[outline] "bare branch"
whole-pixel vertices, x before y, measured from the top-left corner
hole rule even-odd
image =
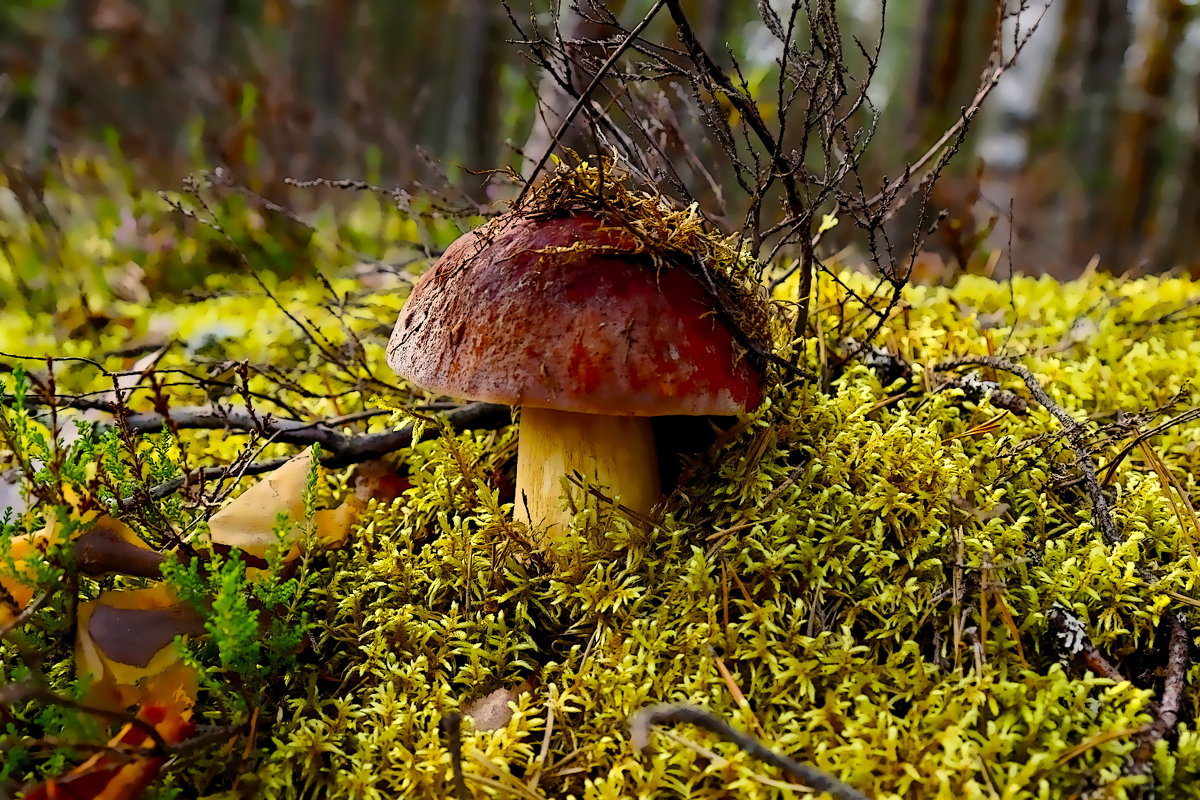
[[[375,459],[409,446],[413,443],[413,425],[407,425],[400,429],[380,433],[349,435],[339,434],[317,423],[309,423],[299,427],[289,425],[273,434],[275,441],[304,445],[320,444],[323,450],[322,463],[327,467],[338,468]],[[188,472],[183,476],[149,488],[148,499],[157,500],[191,486],[224,479],[271,472],[286,463],[287,457],[247,464],[201,468]],[[497,429],[511,423],[511,409],[507,406],[485,403],[472,403],[456,409],[445,416],[442,421],[450,430],[457,431],[472,429]],[[425,428],[423,440],[437,436],[436,425]],[[271,431],[270,418],[260,418],[266,431]]]
[[[156,752],[162,754],[170,751],[170,746],[153,725],[127,712],[114,710],[85,704],[55,693],[40,678],[32,678],[19,682],[0,686],[0,707],[33,700],[60,707],[74,710],[133,726],[154,742]]]
[[[824,792],[839,800],[868,800],[868,796],[831,775],[815,767],[795,761],[766,747],[756,739],[733,728],[723,720],[710,712],[694,706],[679,704],[659,704],[639,711],[629,720],[634,749],[641,751],[647,747],[650,729],[656,725],[687,723],[703,728],[734,744],[756,758],[782,770],[791,777],[818,792]]]
[[[624,40],[611,54],[595,73],[590,82],[564,117],[541,156],[527,176],[525,185],[517,201],[518,206],[545,165],[557,144],[565,134],[576,117],[587,103],[592,94],[620,56],[624,53],[641,33],[653,20],[668,0],[656,0],[656,2],[637,25],[627,35]]]
[[[1085,485],[1092,504],[1094,525],[1109,544],[1119,544],[1122,540],[1114,522],[1086,442],[1086,428],[1050,398],[1036,377],[1027,368],[997,356],[968,356],[940,363],[933,367],[934,371],[945,372],[964,366],[984,366],[1010,373],[1022,379],[1035,400],[1060,422],[1068,442],[1075,453],[1078,466],[1083,474]]]
[[[1159,702],[1152,707],[1153,721],[1149,729],[1144,732],[1129,764],[1126,769],[1126,775],[1150,775],[1151,763],[1156,745],[1177,726],[1183,691],[1191,662],[1189,657],[1190,639],[1182,614],[1174,610],[1166,616],[1169,633],[1166,673]]]
[[[471,794],[466,785],[463,767],[461,733],[462,714],[455,711],[447,714],[442,721],[442,728],[450,752],[455,800],[469,800]]]
[[[1050,632],[1054,636],[1056,645],[1063,658],[1068,661],[1078,661],[1081,666],[1099,676],[1118,682],[1127,682],[1125,677],[1094,644],[1088,636],[1082,620],[1061,605],[1056,604],[1047,613],[1047,619]]]

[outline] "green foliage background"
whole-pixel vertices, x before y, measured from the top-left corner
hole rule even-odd
[[[1096,459],[1104,465],[1132,440],[1131,414],[1146,429],[1200,403],[1192,378],[1200,347],[1193,320],[1200,284],[1174,277],[1122,281],[1096,276],[1064,285],[1023,277],[1004,283],[968,276],[950,288],[911,287],[879,342],[913,366],[911,386],[854,360],[827,385],[789,384],[697,461],[695,475],[673,496],[663,525],[648,533],[602,507],[581,512],[574,532],[577,561],[555,573],[540,565],[514,533],[500,495],[518,429],[450,434],[396,454],[413,485],[395,503],[371,503],[344,550],[314,555],[303,567],[294,624],[312,635],[238,664],[221,663],[219,641],[193,651],[207,676],[198,711],[202,723],[237,725],[236,744],[200,749],[168,768],[158,796],[379,798],[449,795],[450,759],[438,727],[445,714],[495,690],[531,682],[499,731],[465,730],[464,756],[470,786],[496,797],[807,797],[732,748],[692,729],[656,735],[647,754],[632,752],[628,717],[650,703],[684,701],[707,707],[789,755],[811,762],[879,798],[1127,797],[1142,780],[1124,771],[1160,688],[1166,649],[1163,613],[1179,608],[1196,627],[1198,534],[1184,501],[1196,503],[1200,428],[1174,426],[1148,440],[1182,497],[1135,451],[1116,466],[1110,488],[1122,543],[1107,545],[1094,529],[1085,491],[1071,482],[1073,457],[1045,409],[1004,414],[986,398],[940,387],[933,363],[998,348],[1033,369],[1056,402],[1094,427]],[[29,221],[6,219],[0,264],[6,302],[0,352],[88,359],[111,370],[128,369],[138,352],[172,341],[158,368],[222,376],[236,360],[277,369],[247,372],[244,391],[280,395],[302,414],[325,416],[422,401],[422,394],[389,375],[382,349],[406,289],[400,280],[368,287],[350,274],[356,259],[336,243],[453,237],[445,221],[383,214],[373,200],[293,241],[297,275],[207,270],[197,254],[190,292],[166,287],[126,298],[108,276],[131,262],[153,275],[154,260],[110,244],[127,207],[145,208],[148,230],[176,237],[160,256],[168,261],[229,246],[235,257],[279,263],[253,234],[278,223],[236,202],[212,212],[229,238],[171,214],[156,197],[70,207],[53,246],[80,281],[77,294],[40,286],[35,253],[50,240]],[[182,464],[223,464],[245,445],[241,437],[216,430],[145,437],[157,465],[142,475],[99,425],[71,447],[97,449],[101,468],[122,474],[119,486],[167,478]],[[1152,775],[1161,797],[1195,797],[1200,770],[1197,669],[1190,669],[1179,726],[1153,752]],[[1063,664],[1048,634],[1047,613],[1057,603],[1072,611],[1132,683],[1112,683]],[[803,363],[817,371],[845,344],[834,335],[847,287],[869,285],[848,267],[819,285],[818,329],[831,333],[804,346]],[[77,693],[59,603],[40,612],[29,641],[48,654],[45,677],[59,692]],[[29,703],[5,724],[9,743],[44,735],[87,735],[75,716]],[[15,782],[61,770],[74,756],[14,746],[0,776]],[[54,370],[60,393],[112,388],[93,363],[59,361]],[[9,467],[42,429],[31,409],[2,410],[8,429],[27,428],[0,456]],[[175,497],[161,505],[162,520],[181,530],[201,514]],[[206,393],[184,378],[163,390],[174,405],[208,402]],[[11,517],[0,538],[38,528],[49,508]],[[0,682],[22,679],[20,652],[2,643]],[[355,352],[351,368],[330,367],[316,341]],[[216,576],[227,595],[252,591],[225,570]],[[81,581],[82,596],[137,581]],[[14,393],[16,360],[5,357],[0,389]],[[404,422],[400,413],[358,425],[375,431]],[[336,497],[346,476],[338,472],[318,491]],[[1018,381],[998,375],[1004,387],[1025,394]],[[256,713],[255,738],[246,745],[247,721]],[[133,408],[150,408],[146,394],[134,393]],[[292,452],[270,444],[263,456]]]

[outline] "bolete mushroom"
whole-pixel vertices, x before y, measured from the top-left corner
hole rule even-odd
[[[662,497],[651,417],[662,415],[733,415],[760,403],[762,377],[741,353],[700,279],[676,260],[654,258],[627,227],[588,212],[550,218],[513,212],[457,239],[415,286],[400,315],[388,346],[388,362],[398,374],[424,389],[451,396],[521,406],[515,516],[554,539],[571,518],[561,502],[564,475],[579,474],[632,511],[645,515]]]

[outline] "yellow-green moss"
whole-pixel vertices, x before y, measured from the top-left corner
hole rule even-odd
[[[494,557],[505,541],[503,523],[451,487],[479,481],[499,443],[467,434],[454,441],[478,460],[479,475],[462,475],[445,442],[428,446],[414,462],[416,485],[394,509],[376,511],[356,548],[338,555],[330,569],[328,633],[322,647],[349,682],[326,699],[301,702],[257,767],[263,786],[283,794],[300,791],[307,775],[380,796],[446,793],[446,752],[438,743],[437,722],[444,713],[495,688],[539,677],[505,730],[467,737],[483,757],[468,761],[468,773],[526,785],[538,775],[537,797],[774,796],[778,791],[755,781],[756,766],[707,736],[685,732],[729,761],[720,765],[663,737],[647,758],[632,753],[625,727],[630,713],[649,703],[685,699],[727,716],[789,754],[807,759],[880,797],[1058,797],[1095,789],[1117,798],[1135,780],[1120,776],[1139,729],[1148,723],[1149,691],[1068,672],[1046,639],[1046,611],[1058,601],[1082,616],[1097,644],[1128,664],[1161,664],[1165,645],[1155,627],[1175,594],[1196,598],[1195,531],[1179,524],[1156,478],[1136,456],[1117,470],[1115,514],[1128,543],[1110,548],[1094,533],[1083,491],[1051,486],[1068,457],[1051,436],[1058,427],[1043,409],[1004,418],[995,433],[953,438],[997,412],[952,390],[871,409],[891,392],[866,367],[854,366],[826,394],[802,387],[759,414],[774,445],[754,464],[738,457],[753,432],[713,459],[715,467],[650,538],[581,536],[585,574],[575,585],[524,575],[517,560]],[[1009,345],[1045,380],[1053,397],[1076,414],[1105,414],[1154,408],[1184,390],[1183,408],[1200,399],[1185,380],[1200,354],[1200,340],[1187,327],[1144,329],[1125,324],[1164,313],[1196,296],[1200,286],[1169,278],[1125,284],[1103,279],[1063,287],[1023,279],[1016,282],[1018,324]],[[890,333],[923,364],[987,349],[979,316],[1008,310],[1008,286],[970,279],[953,290],[913,289],[907,325],[893,323]],[[1183,735],[1174,752],[1162,745],[1154,765],[1163,796],[1185,796],[1200,764],[1194,737]],[[1198,429],[1182,427],[1155,438],[1153,446],[1194,498]],[[716,665],[719,657],[750,705],[740,710]],[[1133,569],[1156,561],[1161,582],[1148,588]],[[969,637],[955,641],[955,615],[982,640],[976,657]],[[1096,327],[1083,342],[1067,338],[1080,315]],[[713,540],[713,533],[748,520],[757,523]],[[1183,715],[1194,718],[1198,693],[1190,690]],[[802,473],[787,489],[776,492],[797,464]],[[546,753],[541,746],[550,711],[554,720]],[[1021,646],[1000,613],[1009,609]],[[1103,298],[1125,298],[1120,305],[1096,307]],[[979,617],[985,586],[989,619]]]
[[[762,781],[782,777],[699,730],[677,730],[700,748],[657,734],[647,755],[631,751],[629,715],[647,704],[677,700],[703,705],[790,756],[813,763],[879,798],[1122,798],[1140,780],[1123,774],[1161,685],[1166,646],[1163,612],[1180,608],[1197,627],[1197,532],[1137,449],[1116,468],[1110,489],[1122,544],[1108,545],[1093,528],[1086,492],[1069,481],[1073,457],[1044,408],[1002,416],[989,431],[967,433],[1001,411],[956,389],[931,393],[933,363],[1005,345],[1068,411],[1095,426],[1176,401],[1173,413],[1200,405],[1200,389],[1192,383],[1200,357],[1200,336],[1190,320],[1145,324],[1200,299],[1200,284],[1175,277],[1122,282],[1095,277],[1066,285],[1024,277],[1007,284],[966,277],[951,289],[912,287],[881,338],[913,361],[915,391],[905,396],[862,363],[850,363],[825,392],[812,385],[777,391],[741,434],[704,458],[692,481],[679,490],[661,527],[648,533],[600,509],[578,517],[579,570],[546,575],[513,535],[493,476],[509,468],[515,429],[445,436],[398,455],[413,484],[399,501],[370,507],[347,548],[318,560],[318,589],[305,606],[320,625],[304,670],[278,678],[286,700],[264,711],[237,789],[213,784],[214,796],[391,798],[449,796],[449,755],[438,728],[444,715],[494,690],[532,680],[505,728],[485,733],[465,725],[465,767],[470,785],[498,797],[805,797]],[[312,391],[346,388],[351,378],[322,373],[320,354],[244,279],[221,278],[213,286],[233,294],[192,303],[113,306],[130,322],[94,337],[55,341],[51,319],[10,315],[0,333],[0,351],[94,356],[113,369],[129,363],[108,350],[151,333],[153,319],[163,319],[186,346],[169,350],[162,366],[194,368],[201,355],[280,365]],[[1198,669],[1189,671],[1179,728],[1158,745],[1151,767],[1161,798],[1193,797],[1200,772]],[[1047,634],[1047,612],[1058,602],[1085,621],[1089,635],[1137,685],[1115,684],[1061,664]],[[365,364],[389,381],[382,347],[403,293],[363,293],[350,282],[334,282],[337,291],[355,293],[347,324],[363,338]],[[1148,442],[1194,505],[1200,505],[1200,426],[1173,427]],[[306,413],[332,414],[421,399],[409,389],[366,385],[339,401],[290,397]],[[293,311],[341,344],[345,331],[319,307],[329,296],[315,284],[271,282]],[[194,433],[184,441],[191,463],[230,458],[241,443],[221,433]],[[823,330],[834,331],[841,288],[822,281],[815,306]],[[61,365],[62,388],[105,388],[85,365]],[[1128,430],[1096,448],[1103,463],[1131,441]],[[203,762],[167,779],[179,788],[207,770]],[[203,402],[203,392],[176,386],[177,403]],[[820,348],[810,347],[806,368],[819,372]],[[279,391],[267,377],[255,376],[253,390]],[[1002,385],[1024,395],[1020,382],[1000,374]]]
[[[1094,532],[1085,493],[1078,487],[1054,488],[1070,460],[1051,417],[1040,408],[1002,418],[995,432],[960,436],[998,411],[955,390],[875,405],[895,392],[865,366],[851,366],[825,394],[807,386],[776,396],[747,434],[711,458],[711,470],[685,488],[663,527],[646,537],[613,519],[586,526],[580,537],[583,576],[569,581],[529,573],[503,522],[485,478],[511,433],[455,436],[407,455],[415,486],[391,508],[375,508],[351,548],[332,557],[320,610],[326,625],[319,651],[337,681],[317,682],[289,708],[254,762],[259,786],[274,796],[445,796],[449,758],[437,732],[441,716],[493,690],[537,678],[503,731],[467,734],[467,773],[514,787],[496,793],[543,797],[773,797],[780,791],[757,780],[765,769],[700,732],[681,731],[726,760],[717,762],[662,736],[646,757],[632,753],[626,726],[631,713],[652,702],[685,701],[704,705],[771,743],[881,797],[1063,797],[1091,791],[1118,798],[1138,780],[1121,775],[1140,729],[1147,725],[1166,640],[1156,627],[1167,608],[1191,609],[1170,595],[1197,598],[1196,532],[1175,515],[1157,478],[1137,453],[1124,461],[1114,480],[1116,520],[1127,542],[1112,548]],[[1200,338],[1187,327],[1141,329],[1128,323],[1160,315],[1198,295],[1200,286],[1171,278],[1121,284],[1100,278],[1061,287],[1021,278],[1015,285],[1019,321],[1009,345],[1073,414],[1106,416],[1157,407],[1182,390],[1181,410],[1200,401],[1187,379],[1200,354]],[[987,349],[978,317],[1008,309],[1008,286],[970,279],[954,289],[913,289],[906,326],[897,317],[890,334],[922,365]],[[1086,621],[1090,635],[1143,685],[1116,684],[1064,668],[1047,639],[1046,611],[1060,602]],[[1200,771],[1200,750],[1188,722],[1174,746],[1161,744],[1153,765],[1162,797],[1184,797]],[[1200,429],[1184,425],[1150,442],[1195,502]],[[1086,341],[1063,344],[1081,314],[1095,326]],[[1190,722],[1199,708],[1193,669],[1182,716]],[[756,462],[743,457],[764,430],[771,444]],[[740,709],[720,671],[718,658],[749,703]],[[1136,569],[1154,563],[1161,580],[1148,587]],[[1104,298],[1126,298],[1116,307],[1095,306]]]

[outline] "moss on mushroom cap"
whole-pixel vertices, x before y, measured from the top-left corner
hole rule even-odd
[[[624,256],[641,256],[649,269],[682,268],[695,274],[706,286],[711,278],[711,290],[729,319],[750,342],[768,351],[771,347],[772,309],[751,273],[753,264],[742,258],[736,247],[736,239],[722,235],[693,207],[681,208],[663,195],[632,187],[628,177],[605,158],[597,162],[561,167],[530,190],[511,213],[536,220],[587,214],[594,215],[610,228],[625,231],[616,244]],[[593,245],[582,243],[568,249],[604,252]]]

